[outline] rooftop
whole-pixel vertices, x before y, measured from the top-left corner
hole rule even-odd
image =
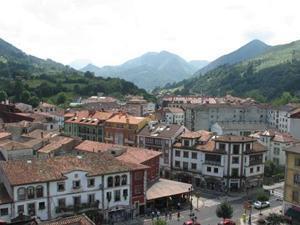
[[[300,143],[296,143],[298,144],[295,144],[292,146],[284,150],[291,153],[300,154]]]
[[[116,114],[105,122],[110,123],[114,123],[131,124],[138,124],[144,121],[147,118],[143,117],[132,116],[130,115],[125,113],[121,113],[121,112]]]
[[[114,149],[119,149],[123,150],[121,155],[117,156],[117,159],[127,162],[132,163],[137,163],[142,164],[142,163],[158,156],[162,154],[160,152],[146,149],[134,147],[116,145],[85,140],[74,148],[77,150],[89,152],[101,152],[114,151]]]
[[[270,130],[272,129],[268,130],[267,130],[253,134],[254,137],[258,137],[263,136],[271,137],[273,141],[278,142],[286,143],[295,142],[300,142],[300,140],[293,137],[291,134],[283,132],[280,132],[276,130]]]
[[[213,125],[218,125],[224,130],[238,130],[236,129],[245,130],[258,131],[262,131],[266,129],[267,127],[264,123],[244,122],[218,122]]]
[[[63,145],[65,145],[72,142],[74,139],[72,138],[60,136],[58,136],[55,138],[56,140],[46,145],[37,151],[40,153],[49,153],[53,151],[57,150],[63,147]]]
[[[165,112],[176,113],[184,113],[184,110],[182,108],[172,107],[167,107],[163,109]]]
[[[68,123],[76,123],[90,125],[98,125],[99,123],[107,120],[113,116],[113,113],[111,112],[93,111],[79,111],[75,113],[74,112],[74,116],[66,121]]]
[[[170,125],[160,123],[152,124],[151,125],[151,122],[141,130],[138,135],[141,136],[153,137],[162,138],[175,138],[176,134],[184,127],[182,125],[172,124],[168,124]],[[185,127],[184,129],[186,129]]]
[[[19,185],[43,182],[66,179],[65,178],[64,174],[73,171],[79,170],[87,172],[87,176],[96,176],[113,173],[130,171],[138,168],[137,164],[126,163],[115,158],[109,154],[105,153],[99,154],[89,154],[82,156],[63,156],[44,159],[21,160],[9,161],[4,161],[0,162],[0,166],[8,180],[10,184],[14,186]]]
[[[201,130],[197,131],[187,131],[183,133],[180,137],[182,138],[189,139],[197,139],[202,142],[206,142],[206,141],[210,140],[213,135],[213,133],[205,130]]]
[[[217,142],[235,142],[239,143],[248,142],[252,142],[256,141],[256,139],[252,137],[239,136],[233,135],[223,135],[221,136],[216,136],[214,140]]]
[[[11,135],[11,133],[7,132],[0,132],[0,139],[9,138]]]
[[[54,220],[43,222],[42,221],[41,225],[95,225],[95,223],[88,218],[85,214],[80,214],[82,215],[76,215],[68,217],[63,218],[59,218]]]
[[[0,183],[0,205],[3,204],[9,203],[13,201],[12,200],[9,195],[3,183]]]

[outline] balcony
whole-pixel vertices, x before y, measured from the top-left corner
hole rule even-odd
[[[217,161],[205,160],[204,164],[216,166],[221,166],[221,162]]]
[[[113,141],[113,137],[112,136],[108,137],[106,135],[105,140],[108,141]]]
[[[131,140],[127,138],[125,138],[125,143],[130,144],[135,144],[135,141],[133,140]]]
[[[94,209],[98,209],[99,203],[98,199],[97,201],[96,201],[92,203],[84,203],[77,205],[71,205],[63,207],[59,207],[58,205],[55,210],[57,214],[62,213],[69,213],[78,212],[82,212]]]
[[[251,166],[254,165],[258,165],[263,164],[263,161],[261,160],[256,160],[254,161],[250,161],[249,165]]]

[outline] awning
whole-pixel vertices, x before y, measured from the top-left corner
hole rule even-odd
[[[300,221],[300,212],[292,208],[289,208],[286,212],[286,216],[288,216],[292,218],[294,220]]]
[[[156,182],[149,188],[148,189],[146,193],[146,199],[148,200],[152,200],[160,198],[173,196],[181,194],[184,194],[189,192],[192,185],[187,183],[179,182],[171,180],[163,179],[160,178],[157,182]]]

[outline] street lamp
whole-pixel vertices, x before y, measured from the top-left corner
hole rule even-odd
[[[251,219],[252,213],[252,205],[250,205],[250,209],[249,214],[248,224],[251,225],[252,221],[251,222],[252,217]]]

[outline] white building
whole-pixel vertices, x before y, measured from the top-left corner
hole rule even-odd
[[[227,190],[232,191],[245,188],[250,188],[260,186],[262,185],[266,147],[259,143],[253,138],[238,136],[228,135],[212,137],[212,133],[205,131],[200,131],[196,132],[190,132],[183,134],[179,140],[174,144],[173,151],[173,159],[172,163],[173,175],[176,178],[186,182],[191,182],[198,186],[203,186],[209,189],[223,191]]]
[[[70,156],[50,158],[46,160],[41,160],[37,159],[28,161],[24,160],[10,161],[0,163],[0,176],[3,187],[0,194],[0,212],[7,212],[0,215],[0,219],[8,222],[20,214],[36,216],[42,220],[47,220],[69,214],[80,213],[86,210],[95,210],[101,212],[104,216],[120,220],[125,217],[125,214],[130,212],[131,186],[130,171],[138,169],[139,165],[125,163],[118,160],[108,154],[104,153],[81,156]]]
[[[274,162],[274,163],[278,165],[285,166],[286,162],[286,157],[285,150],[295,144],[300,142],[300,139],[298,140],[288,133],[286,133],[270,130],[266,130],[266,131],[255,133],[257,134],[250,135],[257,138],[259,142],[266,146],[267,148],[266,160],[270,160]]]
[[[184,123],[184,110],[182,108],[168,107],[163,109],[163,117],[164,122],[168,123],[169,124],[176,124],[183,125]]]

